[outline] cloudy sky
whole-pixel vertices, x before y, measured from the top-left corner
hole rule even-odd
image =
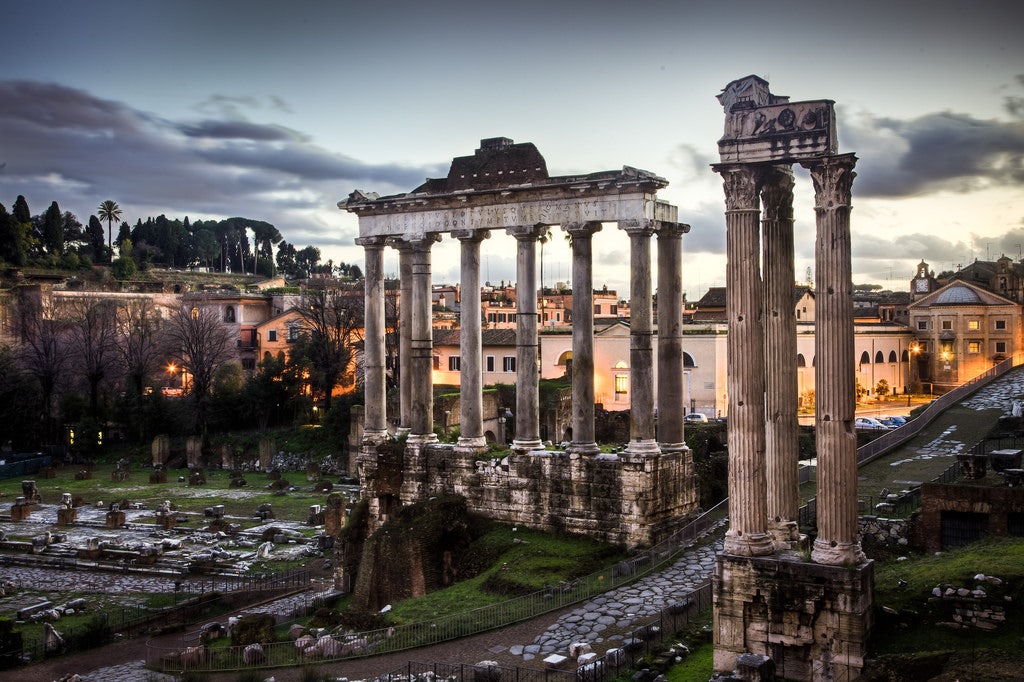
[[[853,217],[854,280],[904,290],[921,258],[938,271],[1005,254],[1017,260],[1024,251],[1024,6],[1019,0],[837,3],[651,0],[559,0],[394,2],[177,0],[162,2],[16,0],[4,9],[4,39],[0,41],[0,199],[9,209],[20,193],[39,214],[54,200],[84,222],[106,198],[118,201],[129,223],[155,215],[204,219],[242,216],[272,222],[292,244],[319,246],[325,258],[362,264],[355,218],[335,206],[354,189],[389,194],[409,191],[428,177],[445,176],[452,157],[472,154],[482,138],[502,136],[537,144],[553,176],[639,166],[671,182],[659,196],[675,204],[692,230],[684,239],[684,286],[691,301],[710,286],[724,285],[724,202],[720,178],[711,172],[724,117],[715,97],[729,81],[754,73],[768,80],[775,94],[837,101],[840,151],[858,154]],[[597,284],[628,291],[624,235],[609,224],[595,239]],[[813,190],[801,171],[797,183],[797,273],[801,280],[813,265]],[[496,234],[484,244],[484,278],[494,282],[515,278],[512,239]],[[457,280],[457,242],[445,242],[435,249],[434,281]],[[545,283],[569,278],[567,246],[557,239],[545,256]]]

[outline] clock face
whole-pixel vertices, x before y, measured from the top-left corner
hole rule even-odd
[[[928,291],[928,287],[929,285],[927,279],[918,279],[915,283],[915,288],[917,292],[923,293]]]

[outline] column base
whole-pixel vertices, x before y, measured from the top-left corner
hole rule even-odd
[[[407,444],[412,445],[428,445],[438,443],[439,439],[436,433],[431,432],[426,434],[414,434],[410,433],[407,438]]]
[[[389,437],[389,432],[386,429],[382,430],[364,430],[362,437],[361,444],[365,446],[368,445],[374,446],[386,441]]]
[[[577,442],[573,441],[566,447],[566,452],[579,455],[586,455],[588,456],[598,454],[600,449],[596,442]]]
[[[689,447],[684,443],[658,443],[660,450],[663,454],[680,453],[689,451]]]
[[[734,530],[727,530],[723,546],[723,552],[730,555],[747,557],[766,556],[771,555],[774,551],[774,545],[772,535],[764,532],[743,534]]]
[[[799,531],[797,522],[793,521],[778,521],[770,520],[768,524],[768,528],[773,538],[774,543],[777,549],[782,549],[787,550],[796,548],[799,545],[801,537]]]
[[[466,437],[460,436],[457,441],[456,446],[457,448],[470,449],[478,449],[482,448],[486,450],[487,444],[485,436],[471,437]]]
[[[409,435],[411,431],[410,427],[406,426],[398,426],[395,431],[395,437],[400,438],[405,437]]]
[[[539,439],[524,440],[514,439],[511,444],[510,449],[518,453],[524,453],[536,450],[544,450],[545,448],[542,441]]]
[[[626,455],[638,457],[648,457],[660,455],[662,451],[657,442],[653,439],[644,439],[642,440],[631,440],[627,445],[624,451]]]
[[[820,564],[833,566],[848,565],[859,565],[865,563],[867,560],[859,542],[841,543],[820,539],[814,541],[811,557],[812,561]]]

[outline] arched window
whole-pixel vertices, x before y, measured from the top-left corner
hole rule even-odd
[[[797,367],[804,367],[806,366],[805,359],[803,355],[804,354],[798,354],[797,357]]]
[[[909,353],[906,349],[902,351],[901,361],[904,362],[909,362]]]
[[[875,362],[876,364],[880,364],[884,363],[884,356],[883,352],[879,350],[879,351],[876,352],[875,358]]]
[[[569,350],[564,352],[560,355],[556,364],[558,366],[564,366],[571,362],[572,358],[572,352],[573,351]]]
[[[233,306],[226,306],[224,316],[224,321],[231,323],[235,322],[235,310]]]
[[[890,363],[894,363],[898,362],[898,360],[897,355],[895,351],[890,351],[888,360]]]
[[[863,351],[861,356],[860,359],[860,364],[870,364],[870,357],[867,351]]]
[[[683,368],[692,368],[696,367],[695,361],[691,355],[687,352],[683,352]]]

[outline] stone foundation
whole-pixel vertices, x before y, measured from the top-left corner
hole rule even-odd
[[[388,442],[373,451],[365,444],[359,455],[359,474],[363,498],[369,500],[373,529],[380,527],[396,500],[406,505],[433,495],[454,494],[465,497],[471,511],[502,522],[550,531],[575,533],[626,546],[651,545],[680,527],[698,507],[690,450],[638,457],[622,453],[585,456],[572,452],[539,450],[510,454],[504,458],[483,459],[475,450],[439,444],[408,444],[402,450],[400,442]]]
[[[738,658],[745,653],[764,655],[774,660],[778,679],[797,680],[854,680],[861,672],[872,622],[873,582],[873,562],[851,567],[807,563],[790,556],[748,557],[720,554],[717,558],[714,579],[714,671],[727,674],[736,667]]]

